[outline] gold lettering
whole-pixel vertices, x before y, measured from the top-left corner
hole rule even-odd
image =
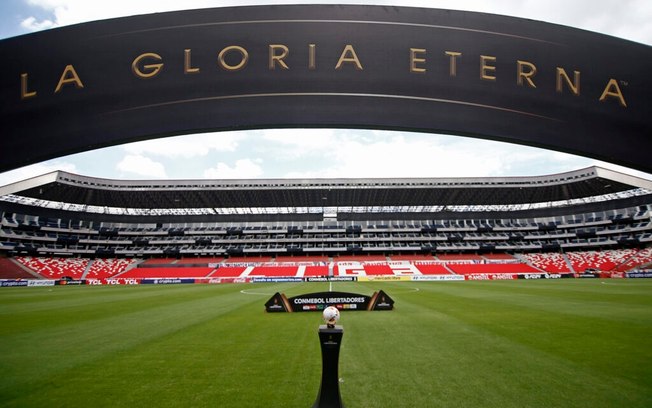
[[[247,50],[240,46],[232,45],[233,46],[228,46],[221,50],[218,56],[218,65],[225,70],[234,72],[243,69],[246,65],[248,61],[249,57]],[[225,55],[230,51],[235,51],[240,53],[241,58],[239,63],[235,65],[228,65],[225,60]]]
[[[446,51],[444,53],[450,57],[449,68],[449,76],[451,77],[455,77],[457,73],[456,70],[456,59],[457,57],[462,55],[462,52]]]
[[[37,96],[37,92],[35,91],[28,91],[28,73],[24,73],[20,75],[21,81],[21,100],[22,100]]]
[[[354,63],[356,70],[364,70],[357,55],[352,45],[347,44],[342,52],[340,57],[335,67],[336,71],[342,68],[343,63]]]
[[[496,77],[487,72],[495,72],[496,67],[492,65],[487,64],[491,62],[496,62],[496,56],[490,56],[480,55],[480,79],[486,80],[495,81]]]
[[[532,63],[525,61],[517,60],[517,84],[522,86],[525,80],[529,87],[536,88],[536,86],[532,79],[536,74],[537,72],[537,67]],[[523,69],[527,67],[527,70]]]
[[[58,93],[62,89],[63,85],[67,84],[72,83],[74,84],[76,88],[85,88],[81,81],[73,66],[74,65],[67,65],[64,70],[55,89],[54,93]]]
[[[562,90],[562,77],[574,96],[580,96],[580,71],[574,71],[574,78],[572,82],[564,69],[558,66],[556,69],[557,74],[556,79],[556,91],[561,94]]]
[[[269,69],[274,70],[277,62],[285,70],[289,69],[288,65],[287,65],[283,59],[289,54],[289,50],[287,46],[279,44],[269,44]],[[281,54],[276,54],[277,49],[281,51]]]
[[[191,74],[198,73],[200,72],[200,68],[194,67],[192,67],[191,58],[191,49],[185,49],[184,52],[184,74]]]
[[[607,84],[602,94],[599,99],[600,102],[604,102],[607,97],[617,97],[619,104],[623,107],[627,107],[625,100],[617,81],[615,79],[611,78]]]
[[[309,44],[309,62],[308,67],[311,71],[312,70],[316,69],[316,59],[315,61],[316,53],[316,44]]]
[[[414,48],[410,48],[410,73],[425,73],[427,68],[419,67],[418,68],[417,64],[426,62],[425,58],[421,58],[416,55],[419,54],[426,54],[426,49]]]
[[[162,57],[155,53],[143,53],[134,59],[131,66],[133,72],[137,77],[145,79],[151,78],[159,74],[162,69],[164,65],[162,62],[158,63],[150,64],[143,65],[141,70],[140,64],[144,59],[149,58],[153,59],[157,61],[162,61]]]

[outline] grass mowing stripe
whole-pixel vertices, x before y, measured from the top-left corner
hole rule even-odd
[[[497,332],[510,330],[514,335],[525,334],[536,331],[537,337],[536,341],[545,347],[561,348],[578,354],[593,353],[604,355],[614,354],[613,358],[607,360],[610,365],[604,371],[609,373],[621,365],[623,359],[636,359],[649,356],[647,349],[638,347],[641,338],[646,338],[652,330],[652,322],[649,315],[652,310],[652,296],[648,296],[647,302],[643,302],[635,307],[615,301],[606,302],[600,298],[592,301],[584,300],[570,311],[567,305],[579,303],[568,298],[567,293],[562,292],[563,299],[554,288],[536,297],[530,295],[525,303],[517,296],[493,295],[495,287],[485,284],[464,286],[464,293],[449,291],[448,295],[454,294],[465,298],[468,304],[479,309],[476,313],[469,314],[466,318]],[[463,309],[455,308],[451,313],[463,313]],[[595,313],[595,309],[606,310],[602,315]],[[636,319],[632,319],[631,314],[636,315]]]
[[[374,348],[390,368],[379,371],[408,371],[405,361],[418,361],[419,356],[446,356],[442,361],[450,365],[428,366],[427,361],[412,369],[431,378],[440,379],[435,384],[435,389],[441,389],[442,380],[438,376],[440,371],[448,373],[451,381],[445,387],[458,397],[445,403],[419,401],[426,406],[620,406],[648,406],[650,402],[649,383],[650,368],[636,361],[649,361],[649,352],[640,343],[643,333],[649,333],[650,311],[648,306],[647,322],[636,328],[607,319],[599,329],[594,320],[578,318],[570,322],[565,315],[534,308],[519,308],[504,302],[493,292],[499,288],[492,283],[436,283],[419,285],[420,292],[394,292],[392,288],[401,289],[401,284],[382,284],[383,288],[397,301],[397,314],[384,316],[383,322],[393,335],[382,332],[376,336],[372,334],[376,326],[364,329],[365,337],[383,338]],[[510,285],[515,296],[520,293],[521,284],[513,281]],[[468,400],[469,395],[483,395],[483,401]],[[394,343],[390,347],[395,353],[382,352],[387,343]],[[621,348],[621,341],[637,349]],[[391,380],[400,387],[401,376]],[[431,345],[431,349],[424,349],[423,344]],[[366,286],[380,286],[375,282]],[[345,320],[353,316],[346,313]],[[460,372],[457,365],[465,368]]]
[[[396,310],[389,312],[343,312],[341,321],[345,329],[340,364],[342,397],[347,407],[531,407],[554,406],[593,407],[652,407],[650,354],[644,346],[652,325],[651,284],[644,281],[610,285],[586,281],[525,282],[333,283],[333,290],[367,294],[382,288],[396,300]],[[329,290],[326,283],[84,288],[55,288],[49,295],[38,288],[11,288],[0,292],[0,306],[10,308],[14,313],[0,313],[0,340],[3,345],[0,366],[5,378],[0,388],[0,406],[39,407],[43,406],[88,407],[176,406],[307,407],[316,399],[321,367],[317,328],[321,321],[319,313],[264,314],[264,303],[276,290],[289,296]],[[244,295],[241,290],[262,293]]]
[[[41,328],[42,314],[35,316],[36,326],[19,332],[2,336],[2,346],[11,351],[2,356],[0,367],[6,376],[0,387],[0,394],[3,398],[13,395],[23,395],[32,391],[39,392],[45,383],[51,383],[50,377],[93,360],[125,350],[172,332],[181,330],[200,321],[214,318],[240,306],[244,300],[236,293],[223,294],[223,288],[215,287],[192,288],[179,286],[163,288],[141,287],[138,292],[147,295],[149,291],[167,291],[168,295],[151,305],[151,297],[133,298],[129,307],[121,310],[102,304],[90,303],[80,322],[71,322],[69,317],[56,311],[47,315],[54,323]],[[23,325],[34,323],[26,313],[19,317]],[[117,296],[128,288],[112,288]],[[248,299],[252,304],[256,299]],[[4,318],[0,322],[4,325]]]
[[[266,315],[261,301],[236,292],[229,294],[241,306],[226,313],[150,339],[61,374],[59,378],[67,382],[86,384],[72,395],[64,388],[52,387],[30,396],[27,400],[28,406],[41,406],[49,401],[66,401],[66,406],[87,406],[92,402],[94,406],[210,406],[261,406],[262,401],[269,401],[271,406],[279,406],[298,398],[296,406],[315,397],[320,360],[313,357],[319,353],[315,325],[317,314]],[[305,396],[294,387],[306,380]],[[112,395],[96,402],[97,395]],[[102,382],[94,378],[95,373],[101,373]],[[300,343],[303,339],[307,340],[304,348]]]

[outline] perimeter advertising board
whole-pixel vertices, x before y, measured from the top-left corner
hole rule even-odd
[[[652,93],[652,47],[572,28],[529,20],[479,13],[399,7],[316,5],[287,5],[205,9],[129,17],[64,27],[0,41],[0,131],[3,136],[0,152],[0,171],[75,152],[137,140],[196,132],[254,128],[293,127],[328,127],[388,129],[457,134],[512,142],[577,153],[651,172]]]

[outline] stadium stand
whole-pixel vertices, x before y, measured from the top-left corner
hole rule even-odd
[[[133,182],[99,179],[58,172],[42,176],[40,184],[33,181],[0,187],[0,255],[14,259],[44,278],[57,279],[62,277],[100,279],[112,277],[149,276],[153,274],[208,277],[361,275],[378,276],[412,274],[437,275],[473,273],[476,268],[504,273],[508,271],[566,273],[593,270],[623,272],[652,263],[652,182],[596,167],[541,177],[454,179],[322,180],[145,181]],[[330,200],[328,212],[323,206],[325,197]],[[216,204],[211,208],[202,207],[208,201]]]
[[[121,273],[134,264],[135,264],[134,260],[127,258],[101,258],[93,260],[87,273],[82,277],[86,279],[104,279],[112,277]]]
[[[206,277],[212,273],[216,268],[204,267],[144,267],[142,268],[135,268],[115,276],[121,278],[201,278]]]
[[[405,254],[407,255],[399,254],[391,254],[389,258],[393,261],[433,261],[434,257],[430,254]]]
[[[61,279],[67,277],[74,279],[81,279],[89,264],[89,259],[77,258],[58,258],[22,257],[16,257],[17,261],[47,279]]]
[[[643,267],[648,266],[652,263],[652,247],[649,247],[635,252],[631,257],[620,264],[613,270],[621,272],[627,271],[643,266]]]
[[[33,279],[40,278],[40,275],[35,273],[31,273],[23,266],[19,264],[12,259],[6,258],[0,258],[0,279]]]
[[[589,251],[579,251],[567,253],[568,258],[575,272],[582,272],[591,269],[595,269],[603,271],[609,271],[613,269],[619,264],[632,257],[636,251],[629,249],[625,249],[621,250]]]
[[[437,254],[436,257],[438,260],[448,262],[456,261],[463,262],[469,261],[470,262],[479,262],[483,261],[483,257],[481,255],[473,254]]]
[[[395,274],[393,270],[386,264],[366,264],[368,265],[364,265],[364,270],[367,275],[393,275]]]
[[[254,276],[277,277],[286,277],[297,276],[298,270],[299,270],[297,266],[264,266],[257,266],[253,268],[252,272],[249,273],[249,276]]]
[[[317,263],[321,262],[325,263],[329,262],[329,256],[322,256],[300,255],[296,255],[298,256],[293,255],[289,256],[281,255],[277,255],[273,261],[280,263],[287,262],[294,262],[298,263],[303,262],[308,262]]]
[[[210,277],[231,278],[236,278],[241,276],[247,271],[253,269],[253,267],[237,266],[221,266],[214,270],[210,275]]]
[[[501,274],[534,273],[541,272],[536,269],[524,263],[496,263],[474,264],[451,263],[446,266],[456,274],[462,275],[475,274]]]
[[[506,253],[490,253],[488,254],[484,254],[482,255],[484,259],[489,260],[515,260],[514,256],[510,254]]]
[[[311,266],[305,266],[303,276],[307,277],[324,276],[328,276],[329,274],[328,266],[324,265],[313,265]]]
[[[191,258],[184,258],[177,260],[176,264],[190,264],[194,265],[205,264],[217,264],[223,262],[225,259],[222,257],[193,257]]]
[[[525,262],[530,264],[540,270],[550,273],[562,273],[571,272],[570,264],[562,253],[551,253],[547,252],[545,253],[532,253],[522,254],[521,257]]]
[[[454,274],[454,272],[448,268],[445,264],[433,264],[415,263],[416,268],[424,275],[447,275]]]

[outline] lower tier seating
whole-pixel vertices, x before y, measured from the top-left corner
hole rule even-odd
[[[120,278],[201,278],[206,277],[215,269],[208,267],[148,267],[146,268],[134,268],[126,272],[119,275]]]

